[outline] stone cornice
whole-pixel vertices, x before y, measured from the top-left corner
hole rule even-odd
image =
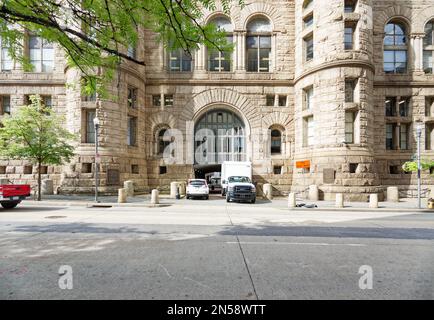
[[[375,68],[374,64],[364,60],[338,60],[340,61],[336,61],[324,63],[310,69],[302,73],[302,74],[295,78],[294,83],[295,84],[296,84],[301,80],[306,77],[310,75],[321,71],[324,70],[332,68],[339,68],[343,67],[352,68],[357,67],[370,69],[373,72],[375,72]]]
[[[5,86],[63,86],[67,85],[65,80],[41,79],[3,79],[1,80],[0,81],[0,85]]]
[[[214,86],[293,86],[294,84],[292,80],[284,80],[264,79],[256,80],[234,79],[217,80],[213,79],[152,79],[148,79],[146,83],[147,86],[168,85],[184,85],[186,86],[191,85]]]

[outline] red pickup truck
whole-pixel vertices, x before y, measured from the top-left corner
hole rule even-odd
[[[30,185],[13,185],[7,184],[9,185],[0,185],[0,203],[3,208],[7,209],[11,209],[16,207],[21,201],[30,196],[31,192]]]

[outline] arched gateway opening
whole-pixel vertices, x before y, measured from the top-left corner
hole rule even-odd
[[[244,123],[237,114],[230,110],[219,108],[214,108],[202,114],[195,124],[194,133],[194,150],[195,174],[196,178],[205,178],[209,180],[213,177],[217,177],[221,171],[221,164],[225,161],[246,161],[246,132]]]

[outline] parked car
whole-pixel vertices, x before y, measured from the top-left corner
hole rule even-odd
[[[226,197],[226,201],[229,202],[233,200],[238,201],[247,201],[252,203],[256,203],[256,187],[252,183],[249,177],[243,176],[232,176],[228,178]]]
[[[7,209],[11,209],[16,207],[21,201],[30,196],[31,190],[30,185],[19,185],[5,184],[0,186],[0,204],[3,208]]]
[[[205,179],[189,179],[188,182],[186,193],[186,197],[187,199],[194,198],[203,198],[207,200],[209,199],[209,188],[207,183]]]
[[[221,178],[219,177],[212,177],[210,180],[210,182],[209,187],[211,191],[221,192],[222,187],[221,184]]]

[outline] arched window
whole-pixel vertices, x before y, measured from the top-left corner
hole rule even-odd
[[[231,51],[220,51],[216,49],[209,49],[208,54],[208,70],[214,72],[227,72],[231,71]],[[231,22],[228,18],[224,17],[218,17],[213,19],[210,23],[215,24],[218,30],[227,33],[226,39],[229,44],[233,43],[233,27]]]
[[[397,22],[390,22],[385,26],[384,49],[384,72],[388,74],[401,74],[407,72],[407,53],[408,49],[407,42],[407,35],[405,26],[401,23]]]
[[[282,140],[282,135],[281,131],[276,129],[272,129],[271,132],[271,154],[281,154]]]
[[[247,36],[246,40],[247,54],[247,71],[252,72],[270,72],[271,40],[271,35],[272,29],[270,21],[267,18],[261,17],[260,18],[256,18],[250,21],[247,26]]]
[[[425,73],[433,73],[434,50],[434,20],[432,20],[426,24],[425,29],[424,45],[423,60],[423,66]]]
[[[164,153],[165,148],[170,145],[171,141],[165,141],[164,136],[167,130],[166,127],[165,129],[161,129],[158,133],[158,155],[162,156]]]

